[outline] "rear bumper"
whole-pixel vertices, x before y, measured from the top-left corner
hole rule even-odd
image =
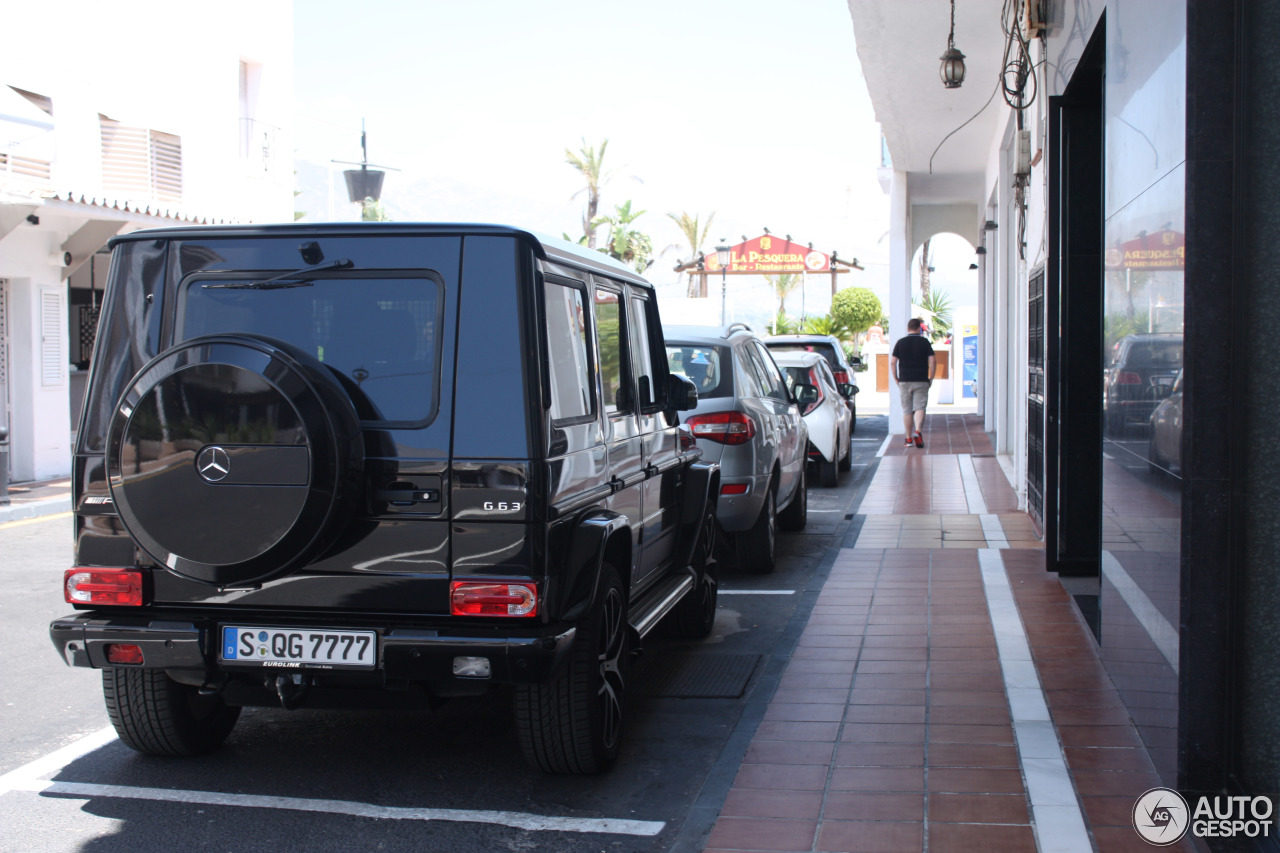
[[[379,637],[377,672],[387,681],[530,683],[545,682],[565,658],[574,641],[575,629],[572,625],[538,625],[512,630],[515,626],[379,627],[374,625],[265,617],[249,622],[284,627],[375,630]],[[309,667],[280,669],[259,666],[229,665],[218,660],[218,622],[245,623],[243,618],[224,620],[204,615],[192,619],[105,615],[85,611],[52,621],[49,634],[57,651],[69,666],[100,668],[115,666],[106,660],[106,645],[121,643],[138,645],[142,649],[144,662],[138,667],[192,675],[200,672],[207,678],[246,674],[257,677],[267,672],[309,671]],[[492,675],[488,679],[462,678],[453,675],[453,659],[460,656],[489,658]],[[338,676],[345,671],[316,667],[314,671]],[[370,670],[350,670],[366,677]]]

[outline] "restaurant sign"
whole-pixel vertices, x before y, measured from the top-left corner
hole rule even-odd
[[[831,271],[830,258],[827,254],[807,248],[806,244],[771,235],[763,235],[731,247],[731,261],[725,272],[751,274],[796,273],[805,272],[818,273]],[[709,272],[720,272],[721,268],[715,252],[708,252],[705,257],[705,269]]]
[[[1170,230],[1163,230],[1144,235],[1107,249],[1105,255],[1105,267],[1110,270],[1183,271],[1185,267],[1185,234]]]

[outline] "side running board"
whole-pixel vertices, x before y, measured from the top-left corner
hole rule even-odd
[[[665,615],[671,611],[681,599],[694,588],[694,579],[691,573],[681,573],[667,578],[660,582],[641,599],[632,606],[628,615],[628,621],[637,634],[642,638],[652,631]]]

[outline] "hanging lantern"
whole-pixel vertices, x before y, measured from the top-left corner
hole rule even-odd
[[[955,1],[951,0],[951,27],[948,39],[948,46],[940,58],[941,60],[940,75],[945,88],[952,89],[959,88],[963,82],[966,72],[965,55],[954,46],[954,27]]]

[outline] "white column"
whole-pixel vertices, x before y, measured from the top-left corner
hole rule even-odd
[[[66,289],[56,269],[51,267],[49,273],[41,278],[15,278],[9,280],[10,376],[10,463],[14,481],[42,480],[70,474],[70,410],[67,374],[68,369]],[[51,357],[47,375],[42,357],[46,351]]]
[[[911,313],[911,269],[910,212],[907,173],[894,170],[890,190],[889,265],[889,328],[885,332],[891,346],[907,333],[906,325]],[[890,410],[888,427],[890,435],[903,435],[902,407],[899,394],[890,369],[889,384]]]

